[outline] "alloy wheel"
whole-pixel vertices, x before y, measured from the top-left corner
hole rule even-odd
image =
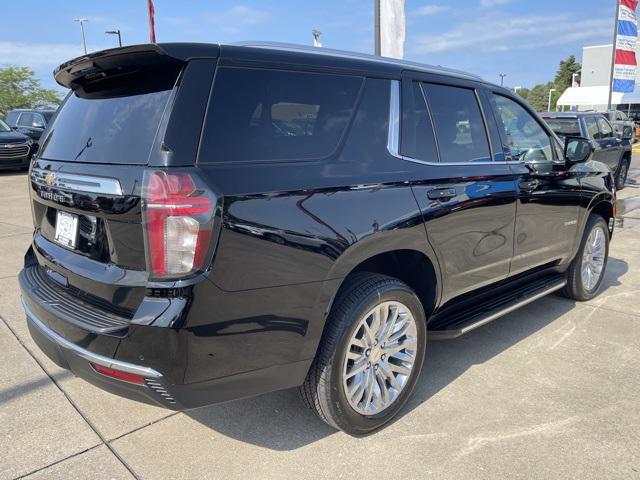
[[[383,411],[396,401],[410,377],[415,363],[418,340],[416,322],[408,307],[399,302],[387,301],[377,305],[361,318],[349,342],[342,373],[344,390],[350,406],[357,412],[364,415],[375,415]]]
[[[603,272],[606,250],[605,233],[601,227],[595,226],[591,231],[585,245],[583,253],[581,271],[582,280],[584,287],[588,290],[592,290],[598,283]]]

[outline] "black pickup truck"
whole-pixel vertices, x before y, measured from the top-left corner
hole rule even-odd
[[[631,159],[632,147],[631,148],[632,131],[624,131],[622,135],[616,133],[612,125],[603,114],[594,112],[570,112],[564,113],[558,112],[542,113],[542,117],[555,133],[562,139],[569,137],[581,137],[588,138],[591,142],[594,150],[592,159],[607,165],[614,174],[616,181],[617,190],[624,188]]]

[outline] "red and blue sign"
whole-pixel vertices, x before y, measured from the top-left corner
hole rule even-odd
[[[617,27],[614,68],[612,89],[614,92],[629,93],[633,92],[635,88],[636,70],[637,66],[636,49],[638,34],[636,14],[636,10],[638,5],[638,0],[619,0],[620,4],[618,10]]]

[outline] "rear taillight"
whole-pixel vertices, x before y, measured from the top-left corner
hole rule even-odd
[[[186,172],[147,171],[144,176],[142,192],[148,267],[153,277],[159,278],[181,277],[204,269],[210,257],[215,197],[205,187],[196,185],[197,177]]]

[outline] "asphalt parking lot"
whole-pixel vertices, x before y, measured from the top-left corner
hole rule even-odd
[[[590,302],[580,304],[551,295],[454,341],[429,343],[425,368],[411,401],[398,420],[375,434],[359,440],[331,430],[302,405],[295,391],[278,392],[261,397],[179,413],[140,404],[104,393],[56,366],[39,351],[30,338],[19,302],[17,275],[31,237],[31,218],[25,173],[0,173],[0,333],[0,479],[27,478],[31,479],[316,478],[373,478],[382,475],[394,478],[566,478],[585,479],[640,478],[640,226],[640,155],[635,155],[626,189],[620,192],[618,228],[614,236],[602,294]]]

